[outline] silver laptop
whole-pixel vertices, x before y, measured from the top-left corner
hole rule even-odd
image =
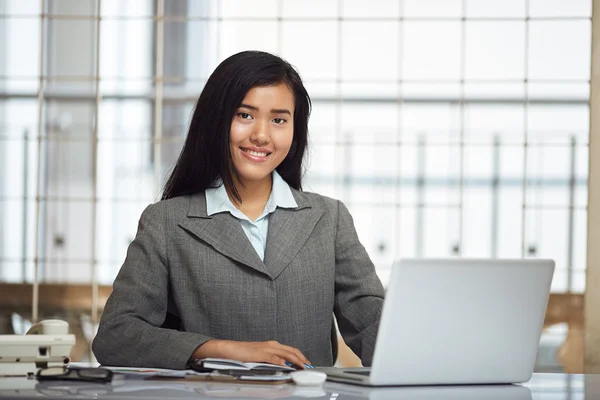
[[[394,265],[384,304],[371,368],[322,368],[328,375],[328,380],[372,386],[401,385],[480,384],[518,383],[529,381],[533,372],[554,270],[554,262],[550,260],[421,259],[396,261]]]

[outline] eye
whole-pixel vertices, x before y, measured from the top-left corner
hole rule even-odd
[[[236,115],[240,117],[240,118],[248,120],[252,119],[252,116],[250,114],[242,112],[241,112]]]
[[[277,118],[273,119],[274,120],[272,121],[276,124],[280,125],[288,121],[282,118]]]

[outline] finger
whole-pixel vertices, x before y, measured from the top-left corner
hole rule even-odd
[[[281,358],[291,363],[301,369],[305,369],[309,363],[304,360],[304,357],[299,357],[296,353],[283,348],[271,348],[267,351],[273,352],[272,353]]]
[[[262,357],[259,357],[259,362],[265,362],[277,365],[284,366],[288,366],[286,363],[286,359],[283,357],[281,357],[276,354],[265,352]]]
[[[294,347],[281,344],[279,344],[280,347],[285,350],[294,354],[298,359],[302,360],[303,365],[305,363],[308,365],[312,365],[312,364],[305,356],[300,350]]]

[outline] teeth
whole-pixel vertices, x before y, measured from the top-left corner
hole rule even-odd
[[[253,151],[251,150],[244,149],[242,150],[254,156],[261,157],[266,157],[268,153],[260,152]]]

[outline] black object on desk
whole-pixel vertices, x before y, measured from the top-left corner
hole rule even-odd
[[[39,369],[35,377],[39,381],[80,381],[102,383],[107,383],[112,381],[113,373],[111,370],[100,368],[77,368],[55,367]]]

